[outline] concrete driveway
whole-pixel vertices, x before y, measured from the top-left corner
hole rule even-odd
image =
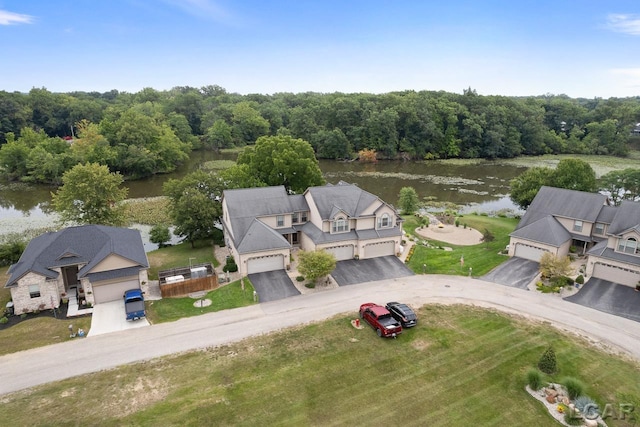
[[[579,291],[575,294],[565,298],[565,300],[588,307],[604,312],[627,318],[635,321],[640,322],[640,293],[630,287],[610,282],[605,280],[592,278],[585,283]]]
[[[500,265],[484,276],[480,277],[481,280],[497,283],[503,285],[524,289],[528,289],[528,285],[535,279],[539,272],[539,263],[521,258],[513,257]]]
[[[275,301],[297,295],[300,295],[300,293],[291,280],[285,270],[277,270],[273,271],[252,274],[248,275],[249,279],[253,285],[259,297],[259,302],[264,302]]]
[[[91,326],[87,336],[93,336],[147,326],[149,326],[149,322],[146,318],[134,321],[127,321],[125,313],[124,304],[123,300],[118,300],[110,302],[97,304],[93,307]]]
[[[358,260],[347,260],[337,262],[335,270],[331,275],[339,286],[344,286],[367,282],[398,278],[403,277],[410,276],[414,274],[404,263],[395,256],[387,256],[368,259]]]

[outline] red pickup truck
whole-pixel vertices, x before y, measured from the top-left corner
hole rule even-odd
[[[376,332],[381,337],[395,337],[402,332],[402,327],[400,323],[392,317],[391,313],[383,306],[373,303],[365,303],[360,306],[360,317],[368,323]]]

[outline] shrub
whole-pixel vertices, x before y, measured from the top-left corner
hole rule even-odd
[[[599,407],[595,401],[588,396],[580,395],[575,399],[574,403],[576,408],[589,419],[593,419],[600,415],[599,411]]]
[[[236,272],[238,271],[238,267],[235,261],[233,256],[228,256],[226,260],[225,266],[223,268],[223,272]]]
[[[580,275],[576,277],[575,282],[579,284],[584,284],[584,279],[583,275]]]
[[[539,390],[542,386],[542,374],[538,369],[532,368],[527,371],[527,383],[531,389],[535,391]]]
[[[567,390],[568,395],[571,400],[575,399],[583,394],[584,384],[579,380],[573,377],[567,377],[562,380],[562,385],[564,385]]]
[[[300,275],[296,277],[296,280],[299,282],[303,282],[305,280],[304,276],[300,276]]]
[[[455,226],[458,227],[459,227],[460,223],[460,222],[457,218],[455,221]]]
[[[557,277],[553,277],[550,281],[553,286],[558,287],[572,286],[574,281],[570,278],[565,276],[558,276]]]
[[[9,319],[7,317],[3,317],[1,318],[0,319],[0,324],[4,324],[8,323]]]
[[[570,426],[582,426],[584,421],[582,417],[574,412],[570,410],[565,413],[564,418],[565,423]]]
[[[555,353],[552,347],[548,347],[542,355],[538,363],[538,368],[543,372],[547,374],[554,374],[557,369],[557,362]]]
[[[571,253],[576,253],[577,251],[577,250],[576,246],[570,246],[569,251]]]
[[[305,286],[306,287],[311,289],[315,288],[315,283],[311,282],[310,283],[306,283]]]
[[[21,319],[25,319],[28,315],[27,313],[22,313],[20,316]]]

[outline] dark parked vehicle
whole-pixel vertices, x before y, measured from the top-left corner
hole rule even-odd
[[[402,332],[402,327],[400,323],[392,317],[391,313],[384,307],[374,303],[367,303],[360,306],[360,317],[368,323],[376,332],[381,337],[395,337]]]
[[[417,316],[413,310],[407,305],[402,303],[396,302],[390,302],[386,304],[387,311],[388,309],[393,318],[400,322],[403,328],[409,328],[415,326],[417,323]]]

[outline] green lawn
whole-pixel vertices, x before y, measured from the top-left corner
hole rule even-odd
[[[146,302],[147,312],[147,317],[151,323],[159,323],[173,321],[183,318],[226,309],[240,307],[255,304],[253,300],[253,293],[254,289],[248,278],[244,278],[245,286],[244,291],[239,280],[228,284],[207,293],[204,298],[211,300],[212,304],[206,307],[193,306],[198,301],[190,297],[178,298],[165,298],[161,300]]]
[[[524,391],[526,370],[535,365],[546,347],[552,344],[557,355],[560,372],[551,379],[556,381],[569,374],[586,383],[586,393],[600,403],[617,404],[640,397],[640,370],[636,364],[588,346],[583,339],[563,334],[548,326],[474,307],[433,305],[419,308],[420,324],[395,339],[379,339],[369,326],[357,331],[349,324],[356,312],[336,317],[327,321],[249,339],[236,344],[144,362],[54,383],[3,397],[0,419],[11,420],[11,425],[144,425],[183,426],[221,425],[247,426],[406,425],[424,426],[557,426],[541,404]],[[632,426],[632,422],[607,419],[610,426]]]
[[[212,263],[215,268],[220,264],[214,257],[214,248],[209,241],[197,241],[194,248],[187,242],[158,249],[147,254],[150,263],[149,278],[153,280],[158,280],[158,271],[179,267],[185,267],[193,264],[206,263]]]
[[[509,244],[509,233],[513,231],[519,220],[515,218],[492,217],[480,215],[465,215],[459,219],[461,228],[464,224],[483,233],[488,229],[495,238],[492,242],[469,246],[459,246],[433,240],[428,240],[434,248],[428,248],[420,244],[416,245],[408,265],[415,273],[465,275],[470,273],[474,276],[484,275],[509,258],[505,255],[499,253]],[[403,225],[404,230],[410,235],[415,236],[415,230],[418,226],[418,219],[413,216],[407,216]],[[450,247],[453,251],[444,251],[441,247]],[[464,260],[464,266],[459,262],[462,256]],[[425,264],[427,269],[422,269]]]

